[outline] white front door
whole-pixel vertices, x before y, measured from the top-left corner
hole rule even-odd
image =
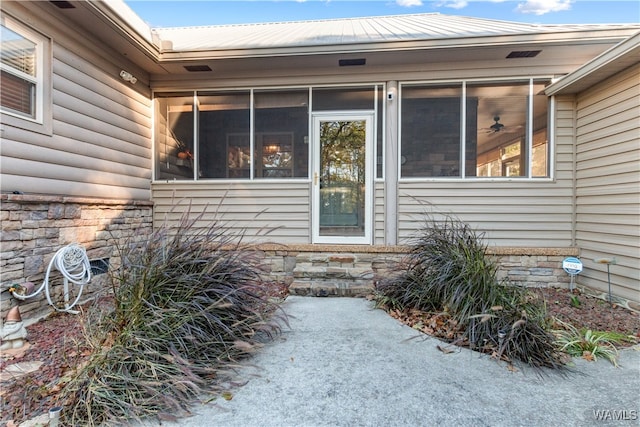
[[[373,141],[373,115],[352,113],[344,113],[318,114],[313,116],[313,180],[312,184],[313,202],[312,207],[313,243],[358,244],[371,244],[372,231]]]

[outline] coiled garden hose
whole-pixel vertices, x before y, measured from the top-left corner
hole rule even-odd
[[[76,314],[80,312],[71,309],[79,302],[84,285],[88,284],[91,279],[91,269],[90,262],[87,256],[86,251],[83,247],[77,244],[70,244],[60,249],[55,253],[48,266],[43,283],[36,291],[28,295],[21,295],[12,290],[12,295],[19,300],[25,300],[34,297],[44,290],[48,302],[56,311]],[[58,308],[52,301],[49,283],[49,276],[54,266],[62,275],[64,279],[64,292],[65,308]],[[79,286],[76,297],[73,303],[69,304],[69,282]]]

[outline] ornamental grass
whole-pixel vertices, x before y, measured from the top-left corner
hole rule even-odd
[[[198,228],[194,226],[201,218],[188,220],[186,215],[177,228],[161,227],[148,236],[139,236],[118,248],[121,264],[110,272],[114,303],[110,310],[93,312],[85,326],[92,353],[86,365],[78,367],[73,379],[65,386],[63,420],[66,425],[112,425],[154,416],[168,420],[187,413],[196,399],[221,392],[221,378],[242,358],[248,355],[279,333],[286,318],[267,287],[274,285],[261,280],[259,262],[251,248],[242,244],[242,236],[233,233],[218,222]]]
[[[502,360],[523,362],[536,368],[564,368],[563,357],[554,344],[554,336],[549,332],[544,307],[535,303],[526,289],[498,280],[498,267],[496,261],[487,255],[487,247],[483,235],[476,232],[467,224],[452,216],[443,215],[436,217],[427,213],[423,226],[412,243],[410,252],[398,267],[397,274],[379,283],[376,290],[378,306],[395,310],[417,310],[444,314],[451,317],[462,333],[454,339],[454,343],[488,353]]]

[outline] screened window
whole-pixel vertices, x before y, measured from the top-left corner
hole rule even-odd
[[[157,98],[156,109],[155,145],[156,149],[156,179],[193,179],[194,173],[194,126],[193,93],[166,93]]]
[[[308,90],[293,90],[289,91],[254,91],[254,142],[256,157],[254,164],[254,178],[274,178],[307,177],[308,173],[309,143],[308,139],[309,101]]]
[[[384,149],[384,126],[383,126],[385,114],[384,105],[385,96],[384,95],[384,86],[378,86],[377,105],[377,116],[376,131],[377,135],[376,144],[376,178],[380,179],[384,178],[384,162],[383,162],[385,150]]]
[[[549,177],[549,148],[547,127],[548,99],[543,93],[544,82],[523,81],[504,83],[474,83],[446,86],[406,86],[402,87],[401,110],[401,177]]]
[[[6,17],[2,17],[1,24],[0,77],[0,85],[2,89],[0,93],[0,104],[3,112],[39,122],[43,122],[44,60],[44,54],[45,38],[24,26]]]
[[[384,87],[380,85],[363,87],[314,88],[312,94],[313,111],[365,110],[370,111],[375,109],[377,112],[376,135],[377,133],[376,146],[376,178],[383,178],[383,155],[384,151],[383,146],[383,137],[384,133],[383,124],[384,107],[383,103],[384,99]]]
[[[532,100],[533,114],[532,130],[531,175],[534,177],[547,177],[550,175],[549,166],[549,152],[550,148],[548,130],[548,98],[544,93],[545,85],[541,83],[534,83]]]
[[[456,87],[408,87],[402,90],[401,133],[402,146],[401,167],[401,173],[403,177],[419,177],[460,176],[461,103],[462,90],[460,84]]]
[[[467,99],[470,105],[471,121],[475,116],[477,123],[473,133],[467,135],[467,144],[468,152],[475,151],[474,156],[477,161],[467,164],[466,176],[493,176],[516,177],[526,176],[527,172],[526,164],[527,160],[526,140],[529,90],[528,82],[507,84],[480,84],[467,86]],[[484,175],[486,165],[492,165],[490,169],[491,174]]]
[[[273,91],[255,92],[253,107],[251,91],[243,91],[198,92],[195,98],[193,93],[156,93],[156,179],[250,179],[308,177],[308,90]],[[253,130],[251,118],[252,113],[254,117]]]
[[[250,91],[223,92],[198,92],[198,130],[199,145],[198,154],[199,178],[220,178],[249,179],[251,174],[251,165],[252,157],[250,141],[250,125],[251,103]]]
[[[377,125],[378,177],[382,177],[383,123],[383,85],[373,85],[364,87],[264,89],[162,93],[155,94],[156,121],[155,126],[155,180],[237,179],[245,180],[308,178],[310,154],[309,126],[313,103],[313,111],[364,110],[377,112],[378,121]]]
[[[312,93],[313,107],[313,111],[327,111],[350,110],[373,110],[375,106],[375,87],[369,87],[345,88],[314,88]]]

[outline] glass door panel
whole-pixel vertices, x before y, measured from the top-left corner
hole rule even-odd
[[[325,243],[370,243],[370,201],[371,187],[369,183],[371,172],[370,164],[371,154],[371,119],[367,116],[356,116],[328,117],[315,117],[315,139],[317,143],[314,177],[315,210],[314,215],[314,241]]]

